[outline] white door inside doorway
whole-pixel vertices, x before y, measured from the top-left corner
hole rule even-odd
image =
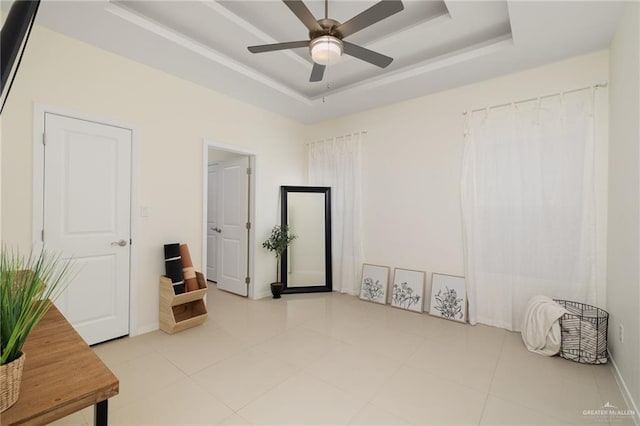
[[[207,258],[206,279],[213,282],[218,282],[217,273],[218,275],[217,263],[218,245],[219,239],[218,237],[222,230],[218,226],[218,173],[218,164],[212,164],[208,166],[207,209]]]
[[[241,157],[221,163],[218,168],[218,227],[220,231],[218,239],[217,262],[217,282],[218,288],[244,296],[248,296],[248,265],[249,205],[249,159],[246,155]]]
[[[75,259],[79,271],[56,305],[89,345],[129,334],[130,259],[131,169],[132,130],[45,112],[44,182],[43,213],[43,242],[46,249],[61,253],[62,257]]]

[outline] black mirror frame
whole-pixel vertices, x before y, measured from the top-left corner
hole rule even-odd
[[[281,225],[288,225],[288,204],[287,199],[289,193],[319,193],[324,194],[325,240],[325,285],[297,287],[287,287],[288,249],[283,252],[281,260],[281,269],[280,274],[284,287],[281,293],[290,293],[332,292],[332,260],[331,237],[331,187],[303,186],[281,186]]]

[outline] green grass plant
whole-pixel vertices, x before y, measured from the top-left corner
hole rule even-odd
[[[72,261],[63,259],[58,255],[52,254],[43,250],[38,253],[27,256],[21,255],[17,251],[8,249],[3,245],[0,252],[0,365],[7,364],[20,357],[25,342],[29,334],[45,315],[53,303],[65,289],[72,277]]]

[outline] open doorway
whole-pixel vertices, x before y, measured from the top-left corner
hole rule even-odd
[[[205,140],[203,152],[203,252],[202,268],[208,281],[220,289],[244,296],[252,296],[253,254],[254,238],[252,226],[254,218],[254,192],[255,181],[254,177],[255,157],[254,153],[226,146]]]

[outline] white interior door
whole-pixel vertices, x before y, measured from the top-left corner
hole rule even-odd
[[[75,259],[79,272],[56,304],[68,320],[90,345],[128,334],[129,327],[130,253],[130,209],[132,132],[128,129],[47,113],[45,119],[44,223],[43,241],[45,248]]]
[[[217,261],[218,273],[218,288],[244,296],[248,294],[246,281],[248,260],[248,231],[249,167],[248,156],[220,163],[218,177],[218,197],[219,203],[218,226],[221,231],[219,236]]]
[[[209,165],[208,170],[208,183],[207,188],[208,192],[207,205],[207,266],[206,277],[208,281],[218,282],[217,273],[218,236],[221,231],[218,227],[218,177],[218,165]]]

